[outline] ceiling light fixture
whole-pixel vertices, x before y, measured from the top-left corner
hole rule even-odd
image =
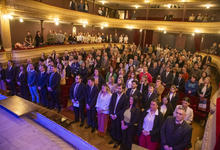
[[[130,25],[125,28],[129,29],[131,30],[135,27]]]
[[[205,5],[206,9],[209,9],[211,6],[211,4],[207,4]]]
[[[105,1],[100,1],[102,4],[103,6],[105,3]]]
[[[25,21],[21,18],[20,17],[19,22],[23,23]]]
[[[144,31],[142,30],[144,29],[140,29],[140,32]]]
[[[195,29],[194,31],[195,33],[199,33],[202,32],[198,29]]]
[[[101,26],[102,31],[104,28],[104,26]]]
[[[192,33],[192,36],[195,36],[195,33]]]
[[[138,5],[133,6],[137,9],[141,6]]]
[[[167,32],[168,31],[164,30],[163,33],[166,34]]]
[[[4,19],[8,19],[12,20],[13,18],[14,17],[10,14],[4,14],[3,17]]]
[[[145,3],[150,3],[150,0],[145,0]]]
[[[171,8],[171,4],[169,4],[165,5],[169,8]]]
[[[55,25],[57,25],[58,27],[59,23],[59,18],[54,18]]]

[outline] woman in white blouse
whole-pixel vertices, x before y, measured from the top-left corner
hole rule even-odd
[[[107,128],[108,121],[109,117],[109,106],[112,94],[110,92],[107,85],[105,84],[103,85],[102,86],[101,91],[100,91],[98,96],[96,105],[98,120],[98,131],[100,136],[104,136],[106,132]]]

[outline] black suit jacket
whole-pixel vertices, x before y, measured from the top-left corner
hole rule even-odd
[[[114,110],[116,103],[117,97],[117,93],[113,93],[111,99],[109,107],[110,112],[110,116],[112,113],[112,115],[116,114],[115,115],[120,117],[122,112],[123,112],[126,107],[128,103],[128,99],[126,95],[123,93],[119,100],[117,105],[116,108],[115,112],[114,114]]]
[[[50,75],[48,78],[48,87],[49,87],[54,91],[59,92],[60,88],[60,79],[61,79],[60,75],[56,72],[55,72],[50,82],[50,78],[51,74]]]
[[[174,109],[176,108],[177,102],[179,98],[178,94],[177,93],[173,95],[171,99],[170,98],[170,93],[168,93],[167,97],[168,95],[168,100],[171,104]]]
[[[126,94],[128,97],[131,96],[135,96],[139,97],[140,95],[140,93],[138,89],[137,88],[133,94],[131,94],[131,92],[132,88],[128,88],[130,89],[127,89]]]
[[[159,73],[159,67],[153,68],[152,66],[149,70],[149,72],[152,76],[153,77],[153,81],[155,81]]]
[[[144,94],[142,98],[142,101],[141,108],[148,109],[150,106],[151,101],[157,98],[158,96],[154,91],[150,96],[149,98],[148,96],[148,92]]]
[[[3,68],[0,72],[0,80],[5,80],[5,70]]]
[[[19,86],[24,87],[28,86],[27,85],[27,74],[23,72],[19,77],[19,73],[17,76],[17,82],[20,82],[22,84]]]
[[[41,90],[44,89],[46,89],[47,85],[48,77],[49,77],[47,73],[45,71],[41,76],[41,72],[39,73],[38,74],[37,86],[41,88]]]
[[[177,76],[174,80],[174,84],[179,90],[180,91],[184,92],[185,90],[185,81],[182,77],[179,81],[179,79]]]
[[[144,85],[143,86],[142,91],[140,91],[141,89],[141,83],[139,83],[137,88],[138,90],[141,94],[142,95],[147,92],[148,88],[148,84]]]
[[[12,83],[13,81],[14,83],[16,76],[16,72],[13,66],[12,66],[10,70],[8,69],[10,68],[7,68],[5,73],[6,77],[6,79],[10,79]]]
[[[82,83],[81,82],[77,90],[76,96],[74,96],[74,89],[76,85],[76,83],[73,83],[70,89],[70,98],[71,100],[74,99],[80,102],[78,103],[81,104],[85,104],[85,95],[86,97],[85,90],[85,85]]]
[[[150,130],[151,140],[153,142],[159,142],[160,140],[160,132],[162,125],[163,121],[163,117],[162,113],[158,110],[158,115],[155,115],[155,117],[153,127],[151,131]],[[138,134],[141,135],[143,128],[144,120],[147,114],[148,114],[147,110],[146,110],[142,113],[140,121],[138,128]]]
[[[91,91],[91,87],[87,85],[86,88],[86,105],[87,103],[90,107],[90,109],[96,108],[95,107],[96,103],[99,92],[97,87],[95,86],[94,85]]]
[[[183,122],[180,126],[175,129],[175,117],[168,117],[166,121],[164,123],[161,129],[161,146],[163,150],[164,145],[167,145],[173,147],[173,150],[184,150],[191,147],[192,127],[189,125],[184,121]]]
[[[161,73],[161,78],[162,82],[166,84],[166,87],[170,87],[172,83],[172,79],[173,77],[172,72],[169,72],[169,73],[166,78],[166,71],[163,71],[162,75]]]

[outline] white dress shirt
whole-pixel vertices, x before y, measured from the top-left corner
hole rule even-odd
[[[117,105],[123,93],[119,94],[121,95],[117,94],[117,97],[114,109],[114,115],[117,107]]]
[[[160,111],[164,116],[166,114],[167,110],[167,106],[163,104],[162,106],[161,104]]]
[[[155,113],[152,114],[150,110],[151,109],[147,110],[148,114],[145,116],[143,126],[143,130],[149,132],[153,129],[154,121],[156,115],[159,115],[158,108]]]

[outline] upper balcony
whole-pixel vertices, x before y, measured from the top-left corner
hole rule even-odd
[[[200,33],[215,33],[220,32],[220,22],[201,22],[167,21],[143,20],[129,20],[110,18],[89,13],[81,12],[68,9],[69,5],[66,6],[66,1],[62,1],[66,8],[62,8],[57,6],[52,6],[52,0],[47,0],[48,4],[44,3],[47,1],[42,0],[42,2],[35,1],[31,0],[4,0],[7,2],[0,6],[6,8],[6,12],[5,10],[4,13],[11,13],[15,18],[20,19],[18,18],[28,19],[43,20],[49,22],[59,21],[59,23],[71,23],[75,25],[86,25],[98,27],[120,28],[137,29],[160,30],[165,30],[169,32],[176,32],[191,33],[195,32]],[[93,7],[93,12],[95,10]],[[163,16],[163,14],[160,15]],[[95,8],[95,3],[94,6]]]

